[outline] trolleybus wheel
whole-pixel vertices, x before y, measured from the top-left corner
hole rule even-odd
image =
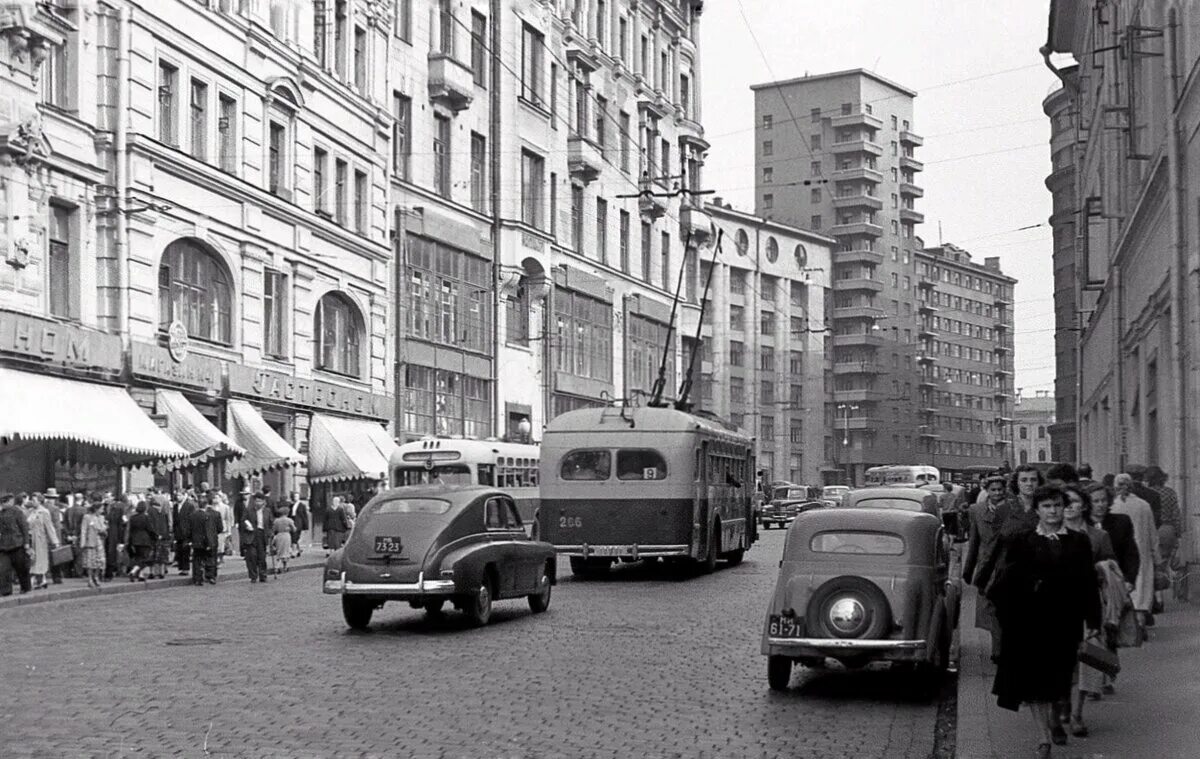
[[[710,532],[706,553],[704,558],[700,564],[700,571],[704,574],[710,574],[715,571],[720,550],[720,523],[715,521]]]

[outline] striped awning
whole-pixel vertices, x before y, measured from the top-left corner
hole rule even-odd
[[[246,455],[228,465],[227,474],[231,476],[242,477],[304,463],[305,457],[301,454],[271,428],[253,405],[243,400],[229,400],[227,406],[227,426],[231,439],[246,450]]]
[[[245,455],[245,449],[236,443],[201,414],[178,390],[156,389],[155,396],[157,413],[167,418],[166,434],[189,454],[188,459],[169,463],[167,468],[184,468],[205,464],[213,460]]]
[[[77,444],[77,450],[69,454],[74,460],[125,466],[136,466],[185,457],[188,453],[152,421],[123,388],[4,368],[0,368],[0,445],[25,440],[65,441]]]
[[[376,422],[314,414],[309,433],[309,482],[328,482],[363,479],[368,480],[387,480],[391,454],[399,448],[381,425]]]

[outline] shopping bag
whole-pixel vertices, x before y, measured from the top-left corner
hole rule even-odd
[[[1110,651],[1094,640],[1090,639],[1080,642],[1078,657],[1079,662],[1098,670],[1111,677],[1115,677],[1120,671],[1119,659],[1116,653]]]
[[[51,565],[56,567],[74,562],[74,550],[72,546],[68,544],[51,549],[50,554]]]

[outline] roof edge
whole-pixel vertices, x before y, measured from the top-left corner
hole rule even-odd
[[[777,88],[790,85],[828,79],[856,76],[866,77],[897,90],[911,97],[915,97],[919,94],[914,90],[875,73],[862,68],[851,69],[799,77],[771,82],[750,85],[751,92],[769,88]]]

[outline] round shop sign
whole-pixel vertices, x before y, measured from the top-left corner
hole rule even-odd
[[[169,325],[167,337],[167,345],[168,351],[171,357],[175,362],[180,363],[184,361],[188,356],[189,340],[186,328],[181,321],[176,320]]]

